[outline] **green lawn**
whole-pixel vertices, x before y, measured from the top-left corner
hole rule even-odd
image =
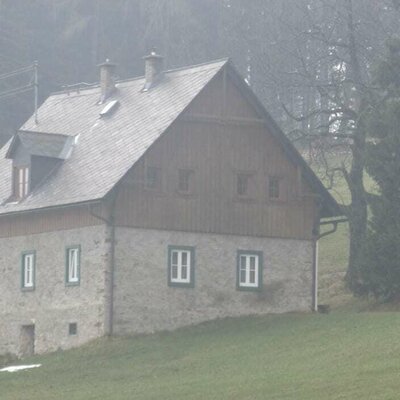
[[[328,399],[398,399],[400,391],[400,343],[398,339],[400,330],[400,313],[352,313],[338,312],[327,315],[309,314],[294,314],[221,320],[174,332],[133,338],[102,339],[80,349],[27,359],[28,363],[43,363],[41,368],[13,373],[0,373],[0,400],[42,400],[161,399],[165,400],[214,399],[240,400],[251,399],[294,399],[299,400]]]

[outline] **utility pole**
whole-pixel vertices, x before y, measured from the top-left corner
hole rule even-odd
[[[35,124],[38,124],[38,91],[39,87],[38,78],[38,68],[39,66],[38,61],[35,61],[33,66],[34,70],[34,118]]]

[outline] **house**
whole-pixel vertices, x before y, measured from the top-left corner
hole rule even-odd
[[[341,215],[337,204],[266,111],[229,61],[225,60],[163,72],[163,58],[153,52],[145,60],[145,77],[115,83],[113,77],[114,65],[108,61],[100,66],[100,85],[52,94],[39,109],[37,118],[30,118],[0,152],[0,353],[8,352],[23,355],[73,347],[104,335],[120,335],[168,330],[220,317],[310,310],[315,308],[317,285],[316,240],[321,219]]]

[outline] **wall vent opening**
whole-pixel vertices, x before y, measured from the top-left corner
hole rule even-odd
[[[74,336],[77,335],[78,330],[77,329],[77,323],[69,323],[69,326],[68,331],[70,336]]]

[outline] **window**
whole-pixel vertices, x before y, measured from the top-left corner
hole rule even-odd
[[[178,172],[178,191],[184,193],[190,193],[192,188],[191,187],[191,178],[194,171],[189,169],[179,169]]]
[[[80,246],[70,246],[72,247],[67,247],[66,252],[66,285],[78,285],[80,282]]]
[[[169,286],[194,287],[194,247],[181,247],[169,246],[168,251],[168,282]]]
[[[29,191],[29,179],[30,181],[29,167],[25,166],[26,167],[14,167],[13,172],[13,193],[15,198],[20,199],[24,198],[28,193]]]
[[[269,199],[274,200],[280,200],[281,198],[281,190],[280,186],[281,182],[281,178],[274,176],[270,176],[268,180],[268,193]]]
[[[24,252],[22,255],[22,289],[29,290],[33,290],[35,286],[35,252]]]
[[[237,288],[240,290],[258,290],[262,288],[262,263],[263,257],[262,252],[250,251],[238,251],[237,260]]]
[[[157,167],[146,167],[145,182],[145,187],[148,189],[160,189],[161,185],[161,169]]]
[[[237,195],[242,196],[247,196],[248,194],[248,190],[250,174],[245,174],[241,173],[237,175]]]
[[[68,330],[68,332],[70,336],[74,336],[77,335],[77,323],[69,323]]]

